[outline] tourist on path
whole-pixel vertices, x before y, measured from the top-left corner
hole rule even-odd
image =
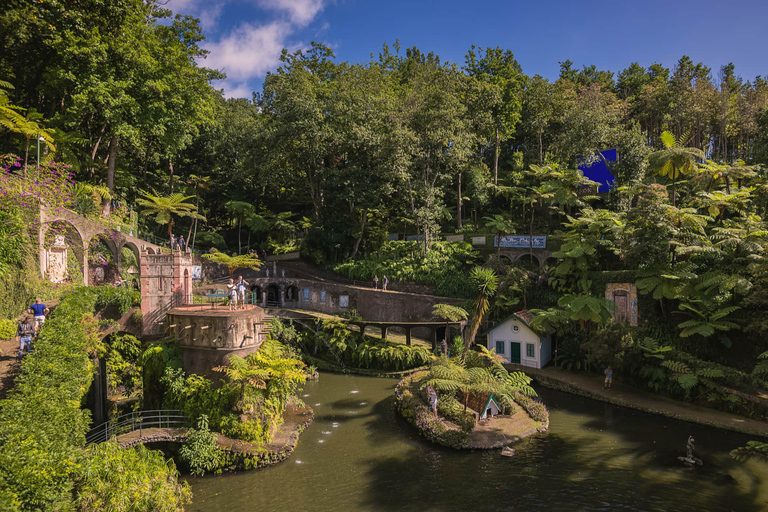
[[[170,248],[172,252],[175,248],[175,241],[176,243],[175,235],[171,233],[170,238]]]
[[[36,336],[40,326],[44,323],[46,318],[45,314],[49,313],[49,309],[45,305],[41,303],[41,299],[37,298],[36,303],[29,307],[29,311],[34,317],[34,332]]]
[[[245,300],[246,292],[248,288],[249,283],[243,280],[242,274],[240,275],[236,286],[239,302],[242,306],[242,309],[246,309]]]
[[[443,355],[447,355],[447,343],[445,339],[446,338],[443,338],[440,344],[440,348],[441,352]]]
[[[428,386],[427,391],[428,395],[429,409],[433,411],[435,417],[438,418],[437,409],[437,395],[435,391],[432,386]]]
[[[384,275],[383,278],[382,286],[382,290],[387,290],[387,288],[389,281],[386,275]]]
[[[27,316],[23,321],[18,324],[16,336],[19,343],[19,349],[18,360],[21,361],[25,347],[26,345],[28,355],[31,351],[31,347],[32,337],[35,332],[35,328],[29,318]]]
[[[179,250],[182,252],[184,252],[186,247],[186,243],[184,239],[183,235],[181,235],[178,240]]]
[[[605,369],[604,373],[605,377],[604,385],[604,389],[606,389],[610,390],[611,388],[613,376],[613,371],[610,365]]]
[[[237,297],[238,299],[237,288],[232,278],[227,285],[228,294],[229,300],[229,309],[230,311],[234,310],[237,304]]]
[[[379,280],[377,275],[375,275],[373,279],[373,287],[374,289],[378,289],[378,284]]]

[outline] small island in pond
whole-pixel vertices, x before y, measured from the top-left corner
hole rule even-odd
[[[507,372],[493,352],[480,347],[480,352],[468,351],[465,360],[441,357],[427,370],[416,372],[400,381],[395,389],[397,408],[401,415],[419,430],[420,434],[435,443],[458,449],[490,449],[501,448],[535,433],[546,431],[549,425],[549,414],[545,405],[534,399],[535,392],[530,386],[531,379],[522,372]],[[437,396],[436,413],[429,396],[433,389]]]

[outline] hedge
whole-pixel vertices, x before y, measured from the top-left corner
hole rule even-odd
[[[93,312],[97,300],[104,306],[117,305],[103,298],[101,289],[79,288],[66,294],[40,332],[32,353],[25,357],[14,387],[0,404],[0,498],[6,510],[73,510],[82,494],[100,485],[103,475],[88,469],[99,465],[104,450],[84,450],[85,436],[90,424],[90,412],[80,407],[92,382],[93,364],[86,350],[86,333],[81,320],[84,315]],[[132,460],[130,464],[121,464],[140,476],[153,474],[152,466],[156,467],[162,456],[152,452],[137,459],[125,450],[117,454],[111,453],[112,458]],[[165,496],[178,496],[180,504],[186,500],[184,486],[178,485],[174,468],[159,494]],[[172,503],[165,503],[162,510],[181,510]],[[109,291],[111,297],[119,301],[122,296]],[[114,501],[130,504],[130,499],[117,499]]]

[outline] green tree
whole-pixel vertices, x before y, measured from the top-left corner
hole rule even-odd
[[[664,148],[652,153],[649,157],[649,170],[658,174],[666,177],[672,181],[672,205],[677,207],[676,188],[677,179],[681,175],[686,175],[696,170],[697,166],[697,160],[705,160],[704,152],[696,148],[685,147],[672,133],[666,131],[662,133],[660,138]]]
[[[142,207],[142,215],[153,217],[156,223],[160,225],[168,225],[168,236],[170,237],[173,231],[174,222],[174,216],[198,219],[205,221],[205,217],[197,213],[197,207],[193,204],[186,202],[194,196],[185,196],[179,193],[171,194],[165,196],[157,195],[157,193],[151,194],[145,191],[141,191],[144,197],[137,199],[137,204]]]
[[[263,262],[256,257],[249,255],[236,255],[230,256],[225,253],[217,251],[216,249],[211,249],[212,252],[201,255],[211,261],[225,266],[228,268],[231,278],[233,278],[235,270],[239,268],[259,270],[263,266]]]
[[[496,293],[498,286],[498,276],[492,269],[481,267],[474,267],[470,273],[470,279],[475,287],[478,294],[473,306],[472,316],[464,343],[464,357],[466,357],[467,352],[474,342],[481,323],[490,306],[490,301]]]
[[[521,118],[523,90],[527,79],[511,51],[498,48],[487,48],[477,47],[477,54],[473,45],[465,57],[465,69],[471,79],[481,82],[489,90],[485,95],[487,102],[485,107],[489,109],[492,123],[492,142],[494,149],[493,167],[494,173],[494,185],[498,184],[499,161],[501,142],[508,139],[515,133],[515,129]]]

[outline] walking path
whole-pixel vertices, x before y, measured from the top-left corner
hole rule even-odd
[[[744,417],[683,402],[647,392],[619,382],[614,382],[611,390],[604,390],[602,376],[567,372],[555,367],[549,367],[540,370],[513,364],[505,366],[514,371],[522,371],[533,377],[535,381],[543,386],[611,403],[617,405],[677,419],[768,438],[768,422]]]

